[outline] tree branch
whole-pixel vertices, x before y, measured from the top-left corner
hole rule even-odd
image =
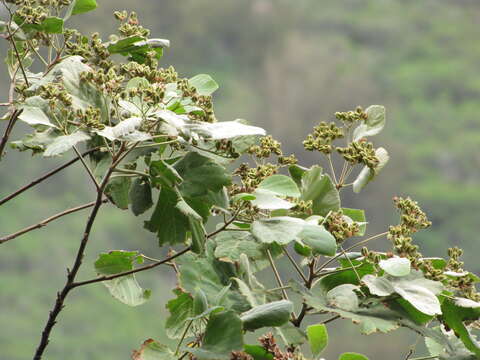
[[[122,147],[117,154],[116,158],[112,159],[112,163],[104,177],[97,192],[97,198],[87,221],[84,232],[73,266],[71,270],[67,269],[67,280],[62,290],[57,293],[56,301],[52,310],[50,311],[48,319],[42,332],[40,342],[36,350],[33,360],[41,360],[44,352],[49,343],[50,334],[57,321],[57,318],[59,314],[64,307],[64,303],[69,293],[72,289],[72,284],[74,284],[75,278],[81,266],[84,255],[85,249],[87,245],[92,228],[99,210],[103,202],[103,192],[115,167],[127,153],[133,149],[135,145],[127,151]]]
[[[78,161],[81,157],[77,157],[64,164],[52,170],[38,178],[34,180],[30,183],[17,190],[13,193],[0,200],[0,206],[12,199],[34,186],[45,180],[51,176],[54,175],[62,170]],[[85,156],[99,149],[97,148],[93,148],[83,153],[82,156]]]
[[[12,130],[18,118],[21,114],[23,110],[14,110],[11,116],[7,125],[3,136],[0,142],[0,161],[3,156],[3,154],[5,147],[7,143]]]
[[[118,278],[141,272],[152,269],[160,265],[167,263],[191,250],[190,246],[179,252],[160,261],[155,262],[151,264],[121,273],[110,275],[106,275],[102,276],[89,280],[78,282],[71,284],[71,289],[82,286],[95,283],[112,280]]]
[[[26,233],[36,229],[39,229],[45,226],[49,223],[57,219],[69,214],[91,207],[95,205],[95,202],[91,202],[86,204],[66,210],[62,212],[56,214],[37,223],[11,234],[4,237],[0,238],[0,244],[7,242],[16,238]],[[104,202],[108,202],[108,198],[101,201]]]
[[[384,232],[363,240],[359,242],[352,245],[343,251],[347,252],[370,241],[384,236],[388,234],[388,232]],[[322,270],[331,263],[343,255],[343,252],[340,252],[320,266],[315,272],[316,274]]]

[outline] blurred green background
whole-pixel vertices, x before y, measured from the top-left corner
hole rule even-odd
[[[333,112],[354,109],[357,105],[384,104],[387,108],[387,126],[382,135],[374,139],[375,146],[386,146],[392,157],[381,177],[358,196],[345,190],[345,206],[367,208],[370,235],[383,231],[389,222],[397,221],[390,199],[395,195],[410,195],[420,202],[432,219],[434,227],[415,236],[425,255],[445,256],[447,247],[458,245],[466,249],[465,260],[471,271],[480,272],[476,246],[480,209],[480,70],[480,3],[476,0],[295,0],[136,0],[103,0],[96,12],[76,17],[75,24],[84,33],[100,32],[105,39],[116,30],[112,10],[137,10],[144,26],[151,29],[154,37],[169,38],[172,44],[162,61],[162,66],[173,64],[185,77],[200,73],[210,73],[222,85],[215,98],[217,117],[222,120],[244,118],[266,129],[283,143],[285,153],[295,152],[304,164],[317,164],[319,156],[302,151],[301,141],[316,122],[333,119]],[[0,247],[0,360],[31,359],[56,291],[63,286],[67,267],[71,263],[88,213],[82,211]],[[140,281],[154,290],[152,300],[141,307],[129,308],[115,301],[100,284],[74,291],[61,315],[46,356],[47,360],[108,360],[129,359],[131,351],[147,338],[164,339],[165,304],[175,280],[167,268],[138,276]],[[64,209],[94,200],[88,180],[79,164],[0,208],[0,237]],[[154,235],[142,230],[143,219],[134,218],[131,214],[106,206],[95,226],[81,278],[85,279],[94,276],[92,263],[99,252],[111,249],[139,250],[154,257],[161,257],[164,251],[157,248]],[[374,359],[403,359],[416,336],[400,331],[394,335],[359,336],[354,324],[344,321],[331,324],[331,343],[323,357],[333,359],[345,350],[362,352]],[[28,154],[11,151],[1,164],[0,198],[57,164],[58,160],[39,161]],[[7,74],[4,68],[0,78],[2,95],[7,91]],[[19,125],[12,135],[12,140],[19,138],[24,130]],[[378,248],[387,247],[386,240],[378,240]]]

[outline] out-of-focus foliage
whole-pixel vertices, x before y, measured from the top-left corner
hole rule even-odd
[[[362,202],[375,226],[387,223],[394,214],[381,211],[389,205],[391,195],[400,190],[413,196],[423,204],[433,221],[433,227],[417,237],[431,254],[447,248],[447,244],[458,244],[466,249],[465,260],[475,272],[476,224],[480,207],[478,185],[480,181],[480,122],[478,118],[480,88],[478,30],[480,6],[476,1],[414,1],[386,0],[316,1],[312,0],[288,1],[253,0],[237,1],[189,0],[140,1],[136,3],[120,0],[113,2],[101,2],[99,12],[83,19],[79,26],[86,33],[113,28],[112,8],[136,9],[154,33],[171,40],[173,48],[161,61],[174,64],[181,72],[190,71],[192,75],[200,71],[212,74],[222,85],[222,91],[216,100],[218,117],[226,121],[239,115],[267,128],[283,141],[286,153],[298,150],[287,146],[298,143],[317,121],[329,119],[337,109],[349,109],[358,104],[383,103],[389,108],[390,120],[384,138],[393,154],[387,176],[378,180],[374,191],[368,190],[347,205],[355,209],[357,202]],[[15,360],[29,357],[39,329],[31,324],[41,324],[52,299],[51,294],[60,286],[64,275],[55,271],[63,265],[44,262],[47,253],[72,256],[76,243],[66,244],[72,233],[81,234],[83,219],[79,213],[63,223],[26,237],[0,251],[0,304],[2,308],[0,342],[2,358]],[[131,339],[138,338],[138,343],[159,329],[166,319],[151,316],[164,301],[156,298],[144,307],[131,310],[115,303],[97,286],[71,297],[55,335],[47,359],[115,359],[124,357]],[[0,228],[3,235],[48,216],[44,209],[62,209],[78,202],[90,201],[85,190],[74,194],[67,191],[72,185],[84,190],[87,180],[70,173],[40,187],[33,200],[21,198],[0,212]],[[135,238],[139,248],[155,249],[146,239],[149,235],[119,212],[105,212],[97,226],[103,230],[95,235],[87,263],[100,251],[123,246]],[[2,164],[1,194],[7,194],[27,181],[31,174],[41,170],[22,156],[28,175],[17,171],[17,154]],[[358,351],[379,359],[389,354],[380,346],[373,351],[359,345]],[[48,196],[59,191],[66,191],[61,203]],[[111,314],[100,323],[92,323],[104,312]],[[149,274],[151,282],[159,282],[158,274]],[[315,164],[318,160],[313,154],[305,160]],[[52,274],[49,281],[45,281],[44,273]],[[78,344],[93,344],[88,350]],[[403,153],[395,150],[402,146]]]

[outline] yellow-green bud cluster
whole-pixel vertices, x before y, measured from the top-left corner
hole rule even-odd
[[[251,192],[266,178],[277,173],[279,168],[278,166],[270,163],[263,164],[253,168],[250,168],[247,163],[243,163],[235,170],[234,174],[239,176],[242,182],[243,187],[241,192]]]
[[[322,121],[319,125],[314,127],[312,134],[308,134],[307,138],[303,141],[303,145],[306,150],[311,151],[316,150],[325,154],[330,154],[332,151],[332,142],[337,139],[345,137],[342,129],[338,127],[332,122],[328,124]]]
[[[359,231],[359,226],[357,222],[350,221],[346,218],[341,210],[333,212],[327,217],[324,223],[325,228],[334,236],[338,243],[342,243],[346,239],[356,235]]]
[[[101,122],[101,110],[90,106],[84,111],[80,110],[80,109],[76,111],[76,116],[83,127],[95,129],[102,129],[106,126]]]
[[[401,225],[410,234],[422,229],[429,227],[432,223],[428,219],[426,214],[422,211],[417,202],[408,197],[409,198],[394,197],[393,201],[396,207],[400,210],[401,214]]]
[[[361,163],[368,167],[372,169],[376,168],[379,163],[379,159],[375,154],[375,150],[371,142],[361,141],[357,142],[351,142],[348,146],[343,148],[339,147],[335,150],[348,162],[353,165]]]
[[[367,114],[365,113],[361,107],[357,107],[355,111],[341,112],[337,112],[336,111],[335,116],[339,121],[343,122],[346,126],[350,126],[357,122],[364,121],[368,118]]]
[[[279,156],[278,159],[278,164],[282,166],[286,166],[293,165],[298,163],[298,159],[296,158],[294,154],[292,154],[288,156]]]
[[[70,94],[68,94],[64,87],[62,83],[49,83],[41,86],[39,90],[39,95],[44,99],[48,100],[51,108],[54,109],[59,101],[66,106],[72,106],[72,98]]]
[[[150,35],[150,30],[143,28],[139,23],[138,17],[135,12],[131,12],[128,17],[127,17],[125,12],[117,12],[113,15],[119,20],[123,22],[118,29],[119,33],[125,37],[136,36],[146,37]]]
[[[270,136],[265,136],[260,139],[260,145],[254,145],[250,147],[246,152],[259,158],[269,158],[273,154],[280,156],[282,156],[281,144]]]

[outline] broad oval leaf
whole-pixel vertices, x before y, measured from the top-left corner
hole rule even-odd
[[[285,245],[296,239],[303,229],[306,223],[301,219],[286,216],[284,217],[274,217],[269,219],[257,220],[252,223],[251,228],[251,232],[254,237],[261,242],[269,244],[276,242],[281,245]]]
[[[124,139],[124,137],[135,132],[140,126],[142,122],[142,118],[138,117],[132,117],[122,121],[113,127],[107,126],[106,125],[104,129],[96,131],[98,135],[102,136],[112,141],[115,140]],[[149,138],[148,136],[145,140]]]
[[[330,305],[341,309],[349,311],[356,310],[359,304],[358,298],[354,290],[358,289],[358,286],[350,284],[344,284],[336,287],[329,291],[326,295],[327,300]]]
[[[410,260],[406,258],[398,257],[393,257],[385,260],[380,260],[379,265],[387,274],[397,277],[401,277],[410,274],[411,267]]]
[[[372,105],[365,110],[367,117],[366,121],[360,125],[354,130],[353,137],[353,141],[358,141],[364,137],[372,136],[380,133],[385,125],[385,107],[380,105]]]
[[[283,199],[277,197],[274,193],[260,189],[256,189],[256,191],[252,194],[254,198],[251,201],[252,204],[260,209],[269,210],[291,209],[295,204]]]
[[[195,132],[205,137],[213,140],[228,139],[239,137],[258,135],[265,135],[266,131],[259,127],[254,126],[246,125],[238,121],[230,121],[226,122],[206,123],[197,123],[191,124],[187,126],[190,130]]]
[[[338,360],[370,360],[365,356],[357,353],[349,352],[347,353],[345,353],[341,354]]]
[[[305,224],[301,232],[298,237],[303,243],[307,245],[312,249],[314,253],[322,255],[331,256],[335,255],[337,249],[337,245],[336,240],[331,233],[326,230],[323,226],[310,224]]]
[[[219,87],[217,83],[213,79],[210,75],[204,74],[199,74],[189,79],[189,84],[194,87],[198,91],[196,92],[200,95],[208,96],[214,93]]]
[[[244,345],[243,340],[242,322],[237,314],[233,311],[225,311],[212,314],[208,322],[203,339],[202,347],[197,349],[187,348],[183,349],[192,353],[199,359],[206,359],[210,360],[217,359],[229,359],[232,351],[242,350]]]
[[[306,331],[308,340],[312,354],[316,357],[325,349],[328,344],[328,334],[327,329],[325,324],[318,324],[312,325],[307,327]]]
[[[265,327],[274,327],[283,325],[288,321],[293,310],[293,306],[292,302],[285,300],[281,300],[257,306],[246,312],[242,313],[240,317],[243,323],[244,329],[249,330],[253,330]]]
[[[258,189],[266,190],[277,195],[282,196],[289,197],[293,197],[297,198],[301,196],[301,194],[296,184],[290,177],[283,175],[276,174],[269,177],[265,179],[259,184]]]
[[[380,172],[389,160],[388,151],[381,147],[375,150],[375,154],[379,160],[379,163],[375,169],[371,169],[366,166],[363,168],[355,180],[353,184],[353,191],[358,194],[362,189],[365,186],[371,181],[373,180],[376,175]]]
[[[71,148],[79,143],[90,139],[89,135],[82,131],[78,131],[68,135],[60,136],[56,138],[52,143],[48,145],[44,153],[45,158],[46,157],[58,156],[60,155],[71,149]]]

